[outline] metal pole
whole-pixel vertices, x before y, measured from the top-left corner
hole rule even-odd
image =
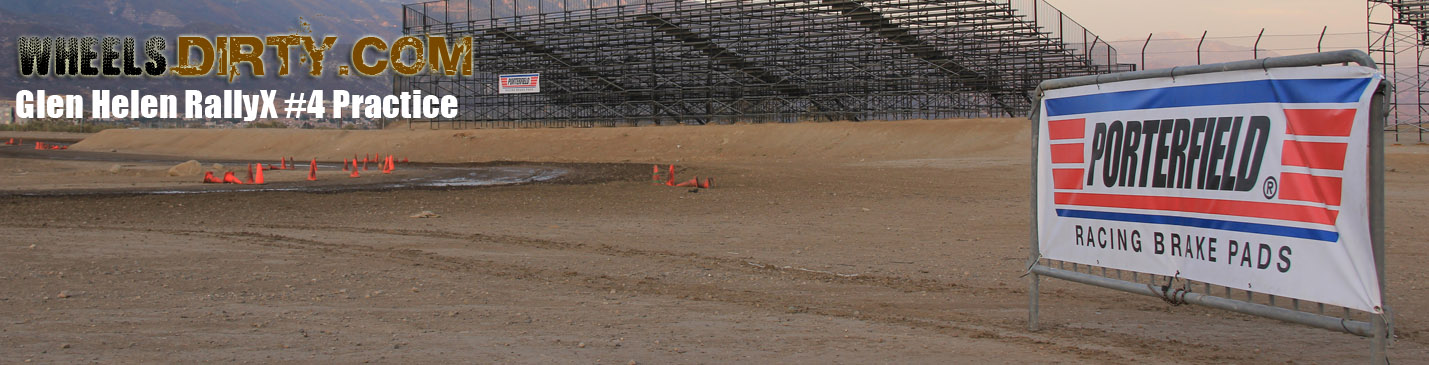
[[[1037,1],[1032,1],[1032,22],[1035,29],[1040,29],[1039,18],[1038,19],[1039,12],[1038,8],[1039,8]],[[1011,0],[1008,1],[1010,8],[1012,5]],[[1057,36],[1060,37],[1060,34]]]
[[[1368,122],[1370,152],[1369,163],[1370,194],[1369,199],[1370,204],[1369,217],[1371,233],[1371,242],[1380,294],[1381,313],[1371,313],[1372,336],[1371,341],[1371,364],[1389,364],[1386,351],[1390,329],[1388,319],[1390,314],[1386,300],[1386,282],[1384,224],[1384,152],[1383,147],[1384,139],[1383,124],[1386,118],[1385,98],[1393,84],[1382,81],[1381,88],[1372,95],[1370,124]]]
[[[1029,266],[1037,265],[1039,258],[1039,230],[1037,217],[1038,213],[1038,161],[1040,114],[1041,93],[1039,91],[1034,97],[1031,116],[1031,145],[1032,153],[1030,194],[1031,198],[1030,209],[1031,214],[1030,235]],[[1029,331],[1039,331],[1039,292],[1040,276],[1035,273],[1029,273],[1029,314],[1028,325]]]
[[[1095,60],[1092,52],[1095,52],[1095,47],[1099,40],[1099,36],[1095,35],[1094,34],[1094,38],[1090,44],[1086,54],[1087,60],[1094,68],[1095,66]],[[1085,27],[1084,29],[1084,33],[1086,33]]]
[[[1187,303],[1301,324],[1324,329],[1364,336],[1370,336],[1373,330],[1370,323],[1299,311],[1234,299],[1193,292],[1185,292],[1178,298]],[[1037,265],[1032,267],[1033,273],[1075,282],[1142,295],[1160,297],[1164,294],[1145,283],[1139,283],[1113,279],[1090,274]]]
[[[1317,43],[1317,53],[1322,52],[1322,47],[1323,39],[1326,33],[1328,27],[1324,26],[1322,29],[1322,33],[1320,35],[1319,40]]]
[[[1258,45],[1262,37],[1265,30],[1265,28],[1262,28],[1256,39],[1255,43],[1253,47],[1253,59],[1258,59]]]
[[[1106,56],[1107,68],[1107,72],[1113,72],[1114,70],[1113,66],[1115,65],[1115,61],[1112,56],[1113,50],[1111,46],[1108,43],[1105,48]]]
[[[1152,37],[1155,33],[1149,33],[1147,38],[1141,50],[1141,66],[1143,70],[1148,69],[1146,62],[1146,50]]]
[[[1208,31],[1204,31],[1199,43],[1198,44],[1196,52],[1197,56],[1197,65],[1202,65],[1201,52],[1201,48]]]

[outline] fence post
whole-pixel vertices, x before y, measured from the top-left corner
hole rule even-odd
[[[1031,115],[1031,146],[1032,152],[1031,175],[1031,196],[1030,209],[1032,222],[1030,232],[1030,245],[1028,269],[1029,283],[1029,331],[1039,331],[1038,319],[1039,309],[1039,293],[1040,275],[1031,272],[1030,268],[1039,262],[1039,249],[1038,234],[1039,228],[1037,220],[1038,208],[1038,156],[1037,152],[1039,148],[1040,106],[1041,96],[1040,91],[1033,99],[1033,103]]]
[[[1155,33],[1149,33],[1147,38],[1141,50],[1141,68],[1144,70],[1149,69],[1146,64],[1146,50],[1149,45],[1149,42],[1154,34]]]
[[[1203,31],[1203,34],[1198,43],[1196,52],[1197,56],[1197,65],[1202,65],[1201,51],[1203,43],[1208,31]]]
[[[1253,47],[1253,59],[1258,59],[1258,44],[1259,44],[1265,30],[1265,28],[1262,28],[1256,39],[1255,43]]]
[[[1387,117],[1386,97],[1390,83],[1382,82],[1380,88],[1372,95],[1370,123],[1368,123],[1370,152],[1369,163],[1370,184],[1368,201],[1373,202],[1369,208],[1371,243],[1376,268],[1382,306],[1379,314],[1371,314],[1372,335],[1371,340],[1371,364],[1388,364],[1387,351],[1390,330],[1387,318],[1390,314],[1385,297],[1386,283],[1384,228],[1384,134],[1382,126]]]
[[[1328,26],[1324,26],[1322,29],[1322,33],[1321,33],[1318,41],[1317,42],[1317,46],[1316,51],[1317,53],[1322,52],[1322,49],[1323,39],[1326,33]]]

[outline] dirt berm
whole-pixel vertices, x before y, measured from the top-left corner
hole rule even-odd
[[[882,160],[1028,156],[1029,123],[1024,118],[989,119],[919,120],[888,122],[848,122],[694,126],[538,129],[398,130],[364,131],[270,129],[185,129],[105,130],[71,146],[78,150],[167,155],[215,159],[247,159],[289,156],[305,159],[337,160],[367,153],[389,153],[415,161],[440,162],[530,161],[537,162],[673,162],[786,161],[852,162]]]

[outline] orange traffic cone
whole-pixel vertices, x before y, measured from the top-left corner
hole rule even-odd
[[[36,142],[35,149],[37,150],[41,150],[45,149],[44,144],[43,142]]]
[[[658,165],[652,165],[652,184],[657,185],[659,185],[659,170]]]
[[[254,168],[253,163],[249,163],[248,165],[247,174],[244,180],[245,181],[251,184],[254,180]],[[259,164],[260,169],[262,165],[263,164]]]
[[[674,180],[674,170],[673,165],[669,165],[667,169],[667,178],[666,185],[669,186],[673,186],[675,185]]]
[[[409,160],[408,159],[404,157],[401,161],[403,163],[409,163]]]
[[[223,180],[224,183],[242,184],[244,183],[234,175],[232,171],[229,171],[225,173]]]
[[[263,166],[260,164],[257,168],[256,173],[251,183],[256,184],[265,184],[265,181],[263,173]]]
[[[352,178],[356,178],[360,176],[359,169],[357,165],[357,161],[353,159],[353,166],[351,172],[349,176]]]
[[[699,183],[698,181],[698,177],[694,177],[696,178],[674,185],[676,187],[698,187]]]
[[[214,176],[212,171],[206,171],[203,181],[203,183],[222,183],[223,181],[218,179]]]
[[[310,163],[309,173],[307,179],[309,181],[317,181],[316,172],[316,162],[315,157]]]
[[[707,189],[711,187],[713,178],[708,178],[704,180],[704,182],[698,187]]]
[[[348,160],[345,158],[344,157],[342,166],[343,164],[342,170],[344,171],[348,171],[349,169],[348,165]]]
[[[6,144],[7,145],[15,145],[15,141],[14,138],[10,138]]]

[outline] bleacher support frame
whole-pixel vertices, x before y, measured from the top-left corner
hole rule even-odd
[[[404,5],[402,30],[406,35],[440,35],[452,39],[474,37],[474,76],[422,75],[394,77],[394,90],[457,95],[462,110],[456,120],[424,121],[434,128],[446,122],[453,127],[522,127],[917,119],[1026,116],[1032,106],[1028,93],[1045,79],[1134,70],[1135,65],[1118,63],[1115,49],[1042,0],[511,0],[445,0]],[[497,94],[497,74],[541,73],[540,94]]]
[[[1385,126],[1386,131],[1393,131],[1393,143],[1416,141],[1423,144],[1429,116],[1429,101],[1424,97],[1429,90],[1429,64],[1425,57],[1426,49],[1429,45],[1429,1],[1419,0],[1367,0],[1367,22],[1368,38],[1367,51],[1378,64],[1382,72],[1395,88],[1393,95],[1388,99],[1389,117]]]

